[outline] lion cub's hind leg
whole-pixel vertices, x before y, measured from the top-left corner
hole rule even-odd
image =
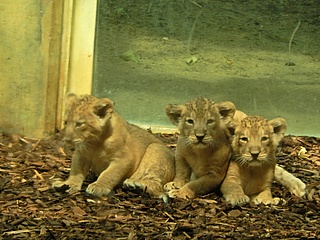
[[[163,145],[159,143],[153,143],[149,145],[144,155],[136,172],[129,178],[124,181],[123,186],[126,189],[140,193],[145,192],[152,196],[159,198],[165,198],[165,193],[163,187],[166,183],[172,180],[174,176],[174,156],[170,149]]]
[[[275,178],[279,183],[288,188],[289,191],[293,194],[300,197],[304,196],[305,194],[306,185],[300,179],[296,177],[292,174],[288,172],[282,168],[280,166],[276,165],[275,170]]]

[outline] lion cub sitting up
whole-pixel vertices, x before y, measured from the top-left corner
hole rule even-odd
[[[276,118],[270,121],[258,116],[249,116],[244,119],[235,127],[232,142],[233,155],[225,178],[221,186],[221,191],[227,203],[234,205],[236,205],[252,201],[257,204],[261,203],[266,204],[278,204],[280,198],[272,198],[271,190],[271,186],[274,176],[276,165],[276,158],[275,154],[277,146],[284,136],[287,126],[286,121],[282,118]]]
[[[58,181],[53,183],[53,188],[69,187],[68,192],[72,193],[80,190],[84,180],[91,168],[98,177],[96,181],[88,185],[86,192],[95,196],[100,196],[107,195],[117,186],[123,182],[125,187],[145,191],[152,196],[162,198],[164,195],[163,185],[173,179],[174,175],[174,157],[172,151],[164,145],[161,141],[151,134],[146,131],[128,123],[115,111],[113,102],[106,98],[100,99],[89,95],[77,96],[73,94],[68,94],[66,101],[66,123],[64,139],[75,143],[76,147],[75,153],[72,157],[71,169],[69,177],[66,181]]]
[[[235,106],[230,102],[216,103],[209,99],[199,97],[183,105],[171,104],[166,107],[166,113],[172,123],[178,126],[180,133],[178,138],[175,158],[176,162],[176,174],[173,181],[166,184],[164,188],[168,193],[169,197],[174,198],[182,198],[186,199],[209,193],[219,186],[223,180],[229,164],[229,159],[231,155],[231,149],[227,135],[227,129],[222,118],[227,122],[235,115]]]

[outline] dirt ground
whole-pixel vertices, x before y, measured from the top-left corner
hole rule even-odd
[[[295,135],[320,136],[320,128],[318,119],[320,115],[319,101],[320,85],[320,47],[318,43],[320,38],[320,3],[316,0],[267,0],[263,1],[249,0],[241,1],[209,0],[142,0],[138,3],[134,0],[101,0],[98,21],[96,54],[93,95],[114,99],[120,112],[129,121],[138,124],[147,124],[172,127],[164,113],[165,106],[169,103],[183,103],[199,96],[208,97],[216,101],[230,100],[241,110],[249,114],[259,114],[269,119],[280,116],[286,118],[289,126],[288,133]],[[301,23],[292,40],[290,57],[288,53],[289,40],[299,22]],[[286,66],[286,62],[293,62],[295,66]]]
[[[63,144],[59,135],[45,139],[34,139],[12,135],[0,134],[0,239],[143,239],[222,239],[226,238],[237,239],[316,239],[320,238],[320,187],[319,183],[320,161],[320,138],[286,136],[283,142],[281,150],[278,155],[279,164],[307,184],[307,193],[305,197],[301,198],[292,195],[285,189],[275,182],[272,189],[272,195],[283,198],[286,202],[276,206],[253,205],[247,204],[240,207],[232,207],[227,205],[217,192],[188,201],[174,199],[171,203],[165,204],[160,200],[138,195],[118,189],[112,197],[96,198],[86,194],[84,190],[87,185],[94,180],[91,176],[85,182],[82,192],[72,195],[54,191],[50,187],[55,178],[67,178],[70,168],[70,160],[73,149]],[[174,152],[177,135],[169,135],[157,134]]]

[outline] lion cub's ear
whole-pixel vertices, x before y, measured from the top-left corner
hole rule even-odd
[[[236,108],[234,104],[232,102],[228,101],[224,101],[224,102],[217,103],[217,105],[219,112],[223,119],[226,118],[226,119],[229,118],[233,118],[234,114],[235,114]]]
[[[170,104],[166,106],[166,114],[170,120],[174,125],[179,125],[180,121],[181,121],[182,117],[186,110],[186,106],[182,105],[172,104]]]
[[[98,100],[94,107],[94,112],[98,117],[102,119],[104,118],[114,111],[114,103],[110,100],[106,98],[103,98]]]
[[[287,128],[287,124],[285,119],[281,118],[276,118],[271,120],[270,119],[269,124],[273,127],[273,131],[274,133],[272,139],[273,137],[273,143],[276,147],[283,138],[284,136],[284,134]]]
[[[226,126],[229,131],[229,132],[233,136],[236,123],[233,119],[234,116],[236,111],[235,105],[232,102],[226,101],[218,103],[217,102],[217,106],[219,113],[220,114],[222,123]]]
[[[72,93],[67,93],[65,96],[65,104],[67,107],[70,106],[71,103],[78,98],[76,94]]]

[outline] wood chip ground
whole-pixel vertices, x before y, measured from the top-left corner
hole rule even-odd
[[[53,181],[58,178],[67,178],[70,168],[70,159],[73,151],[72,147],[65,146],[58,135],[45,139],[35,139],[13,135],[0,134],[0,239],[150,239],[253,239],[313,239],[320,238],[320,146],[320,138],[286,136],[278,154],[278,163],[307,184],[307,193],[305,197],[301,198],[292,195],[280,185],[274,182],[272,191],[274,196],[283,198],[286,202],[276,206],[270,206],[247,204],[240,207],[232,207],[227,205],[218,193],[214,193],[191,200],[172,200],[171,204],[166,204],[159,200],[118,189],[112,197],[96,198],[85,193],[84,189],[94,178],[90,177],[86,180],[82,191],[74,195],[53,191],[50,186]],[[176,135],[163,135],[157,135],[175,151]]]

